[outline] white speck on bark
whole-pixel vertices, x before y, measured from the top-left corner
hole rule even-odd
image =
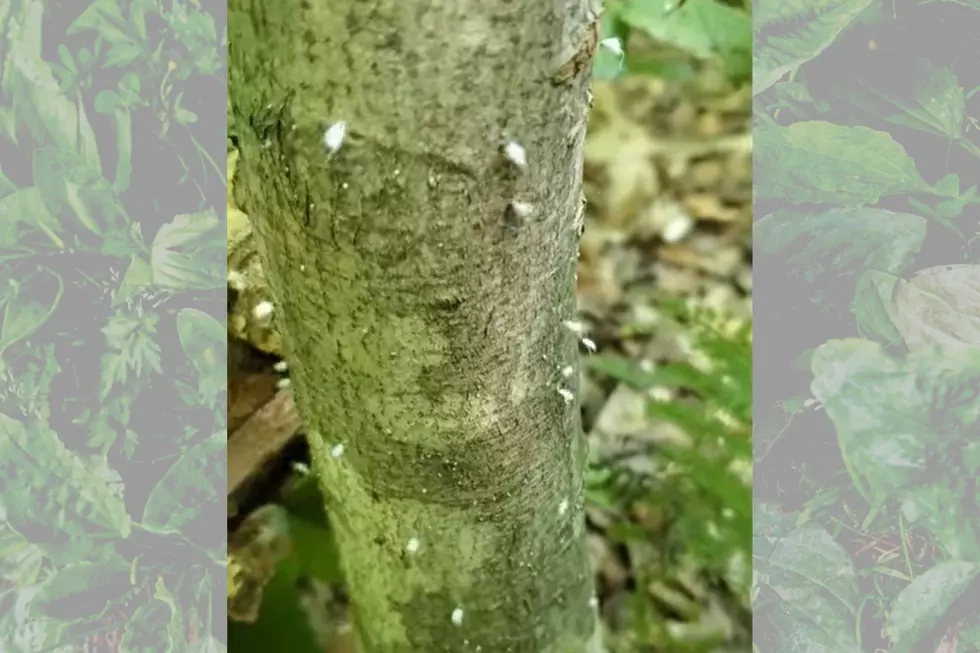
[[[333,154],[339,150],[345,138],[347,130],[347,123],[344,121],[338,121],[329,126],[324,135],[323,141],[328,153]]]
[[[410,554],[415,554],[419,549],[420,545],[420,541],[418,537],[413,537],[408,540],[406,547],[406,551]]]
[[[451,622],[456,626],[461,626],[463,621],[464,613],[463,609],[456,607],[458,608],[454,609],[451,615]]]
[[[518,143],[514,141],[509,141],[504,148],[504,154],[511,163],[522,169],[527,167],[528,163],[526,150]]]
[[[574,395],[571,391],[567,389],[562,387],[557,388],[558,393],[564,400],[567,404],[571,404],[574,400]]]
[[[253,316],[257,319],[264,320],[270,317],[274,311],[274,307],[272,303],[268,301],[262,301],[255,306],[253,310]]]

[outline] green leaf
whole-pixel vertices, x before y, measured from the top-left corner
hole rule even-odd
[[[227,375],[227,328],[211,316],[198,310],[188,308],[181,310],[177,317],[177,328],[182,348],[199,374],[199,394],[211,400],[226,387]]]
[[[762,583],[768,586],[780,599],[757,611],[757,616],[767,616],[777,624],[782,645],[781,650],[811,652],[837,650],[857,653],[861,650],[853,636],[855,614],[860,598],[856,572],[850,555],[823,529],[815,525],[794,528],[795,517],[778,513],[771,506],[763,505],[760,510],[753,511],[753,568]]]
[[[757,37],[752,59],[753,94],[756,95],[766,90],[786,75],[795,72],[799,67],[818,56],[831,45],[841,32],[871,4],[871,0],[758,0],[753,4],[753,18]]]
[[[40,547],[57,562],[61,560],[72,563],[101,559],[105,554],[105,546],[129,535],[132,525],[123,500],[112,491],[103,477],[93,471],[62,443],[54,432],[37,422],[23,423],[0,414],[0,473],[0,480],[5,492],[5,518],[9,526]]]
[[[62,218],[73,218],[92,233],[102,237],[108,231],[130,231],[130,221],[111,186],[98,171],[89,167],[73,153],[53,148],[43,148],[35,151],[33,161],[33,177],[36,185],[42,191],[45,202],[54,214]]]
[[[3,318],[0,327],[0,354],[12,344],[29,337],[33,334],[51,318],[61,299],[64,289],[60,275],[47,269],[40,269],[18,282],[12,279],[8,282],[14,285],[14,291],[4,303]]]
[[[131,565],[120,558],[115,558],[111,561],[103,563],[84,563],[73,564],[58,570],[43,585],[32,607],[41,614],[58,619],[71,620],[85,619],[99,615],[111,601],[121,598],[132,588],[130,580]]]
[[[668,3],[631,0],[622,5],[617,12],[617,17],[629,26],[644,31],[658,41],[670,44],[699,58],[721,56],[734,75],[750,72],[750,55],[752,48],[752,20],[749,14],[715,0],[690,0],[675,10]]]
[[[860,85],[864,92],[856,93],[852,86],[842,86],[837,94],[878,119],[927,133],[955,140],[962,139],[966,112],[964,89],[959,86],[958,78],[949,68],[940,66],[927,59],[918,59],[912,72],[910,86],[896,90],[885,90],[874,80],[861,81]],[[904,96],[903,90],[909,94]]]
[[[913,650],[923,650],[916,647],[927,632],[940,625],[953,603],[962,596],[980,575],[980,566],[971,562],[955,560],[941,563],[919,576],[900,593],[892,607],[885,630],[894,643],[891,653],[908,653]]]
[[[832,210],[820,213],[779,210],[757,221],[753,231],[755,251],[766,266],[784,271],[786,277],[780,297],[782,312],[831,308],[841,313],[838,317],[846,319],[847,308],[855,296],[858,280],[866,270],[876,270],[895,275],[901,274],[913,260],[925,240],[927,220],[920,216],[869,208]]]
[[[909,280],[898,280],[895,287],[889,317],[908,347],[913,350],[937,347],[953,356],[961,352],[980,348],[980,265],[974,264],[946,265],[920,270]]]
[[[40,56],[40,35],[44,9],[44,3],[34,2],[28,6],[23,24],[11,22],[12,33],[6,38],[10,48],[5,62],[2,86],[12,99],[17,121],[28,127],[37,144],[54,144],[56,148],[77,155],[84,164],[99,173],[102,169],[94,133],[87,119],[82,105],[77,105],[62,94],[49,65]]]
[[[226,434],[222,432],[213,435],[185,451],[179,460],[170,468],[152,491],[145,507],[142,521],[145,526],[161,532],[176,532],[208,549],[216,561],[224,557],[225,537],[221,532],[215,537],[213,521],[226,510]]]
[[[927,468],[934,446],[958,433],[968,432],[980,419],[980,406],[975,405],[969,392],[962,391],[980,383],[980,350],[950,360],[930,351],[900,359],[890,357],[878,343],[857,339],[832,340],[817,349],[812,360],[814,378],[811,388],[835,427],[842,455],[856,485],[870,492],[869,500],[875,503],[919,482]]]
[[[58,219],[46,206],[42,190],[34,186],[18,190],[0,199],[0,263],[32,256],[42,250],[65,249],[65,244],[62,235],[62,229]]]
[[[896,284],[900,281],[899,277],[877,270],[866,270],[860,278],[857,286],[854,305],[854,311],[859,333],[863,337],[875,340],[886,346],[892,346],[903,342],[902,336],[896,328],[890,316],[894,311],[893,300]]]
[[[151,247],[151,261],[155,283],[166,288],[183,289],[220,289],[226,287],[227,245],[227,233],[214,211],[200,213],[176,216],[172,222],[160,228]]]
[[[147,651],[158,651],[162,653],[176,653],[184,649],[184,641],[175,641],[170,633],[169,625],[176,616],[170,605],[154,598],[149,602],[139,606],[131,618],[126,624],[119,646],[119,653],[143,653]]]
[[[824,121],[795,122],[787,127],[772,125],[754,130],[756,195],[757,199],[777,199],[796,204],[807,203],[821,203],[845,207],[855,207],[875,203],[883,196],[919,191],[931,190],[931,186],[919,175],[914,162],[901,145],[888,133],[861,126],[847,127]]]

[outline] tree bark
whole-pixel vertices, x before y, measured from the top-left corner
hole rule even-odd
[[[241,156],[235,186],[236,202],[252,220],[295,391],[346,573],[362,653],[461,651],[529,653],[581,653],[601,650],[585,541],[583,510],[586,449],[577,407],[578,353],[576,337],[561,326],[575,311],[574,281],[581,221],[581,168],[595,12],[584,0],[545,3],[538,0],[232,0],[229,4],[230,103]],[[343,120],[347,135],[333,154],[325,146],[325,129]]]

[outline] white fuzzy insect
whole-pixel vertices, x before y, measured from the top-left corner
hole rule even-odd
[[[464,611],[458,607],[454,609],[451,615],[451,622],[457,627],[462,625],[464,615]]]
[[[509,141],[504,148],[504,153],[507,159],[513,164],[520,168],[526,168],[528,164],[527,155],[525,148],[515,141]]]
[[[577,336],[581,336],[586,331],[586,326],[583,322],[575,320],[565,320],[563,323],[564,326]]]
[[[278,373],[285,373],[288,369],[288,361],[282,360],[275,363],[273,367],[274,371]]]
[[[569,502],[567,499],[563,499],[559,506],[559,515],[565,515],[568,510],[569,506]]]
[[[620,57],[624,57],[624,52],[621,40],[617,37],[612,37],[601,40],[599,43],[600,46],[605,48],[614,54]]]
[[[240,292],[245,290],[247,286],[247,281],[245,275],[238,271],[234,270],[229,270],[227,275],[228,285],[235,290]]]
[[[560,373],[563,378],[567,378],[571,377],[574,373],[574,368],[570,365],[563,367]]]
[[[344,452],[344,446],[341,442],[341,444],[337,444],[333,446],[330,453],[333,458],[338,458],[342,456]]]
[[[513,201],[510,205],[511,209],[516,217],[524,219],[533,213],[533,205],[529,203],[518,201]]]
[[[277,388],[281,390],[287,389],[287,388],[291,387],[291,380],[287,378],[277,380]]]
[[[268,301],[262,301],[253,308],[253,316],[259,320],[265,320],[272,316],[274,309],[274,307],[272,303]]]
[[[344,121],[338,121],[329,126],[324,134],[323,141],[325,147],[330,154],[336,153],[340,148],[345,138],[347,131],[347,123]]]
[[[420,546],[420,542],[419,538],[415,537],[411,537],[408,541],[406,546],[406,550],[409,554],[413,554],[418,551]]]
[[[574,395],[571,391],[567,389],[562,387],[558,387],[557,390],[558,394],[562,397],[567,404],[571,404],[574,400]]]
[[[590,353],[594,353],[597,351],[597,347],[596,343],[592,340],[588,338],[582,338],[581,341],[582,343]]]

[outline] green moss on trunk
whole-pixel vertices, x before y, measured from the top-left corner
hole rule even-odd
[[[529,653],[579,653],[598,649],[582,512],[585,447],[576,406],[567,404],[557,388],[577,389],[558,370],[578,360],[576,340],[560,324],[574,313],[582,144],[587,108],[585,75],[560,88],[549,81],[588,31],[588,6],[572,1],[560,16],[552,3],[502,0],[436,3],[420,0],[231,0],[229,10],[230,84],[234,134],[241,150],[235,197],[254,225],[301,412],[309,428],[315,466],[337,533],[363,653],[466,651]],[[348,134],[339,151],[328,157],[322,139],[328,124],[347,122]],[[500,149],[510,139],[522,143],[530,164],[522,171]],[[522,220],[507,210],[514,200],[534,207]]]

